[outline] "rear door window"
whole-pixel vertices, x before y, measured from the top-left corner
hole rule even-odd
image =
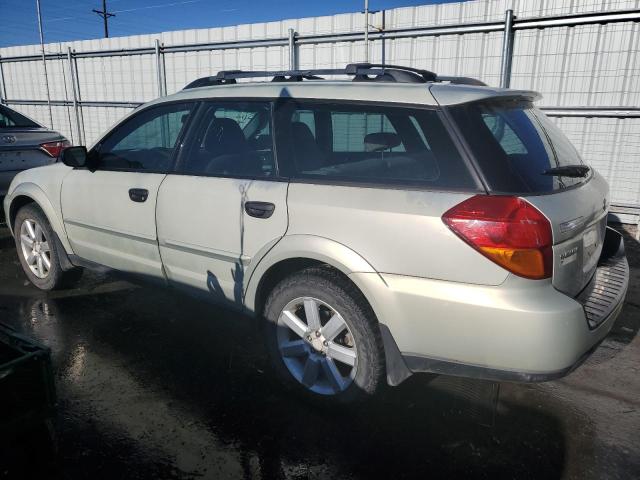
[[[515,100],[498,100],[500,101],[478,102],[449,108],[453,117],[470,147],[491,190],[506,193],[544,193],[563,189],[584,182],[588,177],[553,176],[544,173],[549,169],[571,165],[583,165],[582,159],[571,143],[555,124],[530,102]]]
[[[273,152],[271,104],[267,102],[221,101],[223,102],[208,102],[204,104],[188,141],[188,145],[177,167],[178,173],[206,176],[223,176],[256,178],[275,176],[276,170]]]
[[[278,157],[279,165],[292,177],[330,181],[369,184],[408,185],[439,189],[476,189],[475,182],[436,110],[382,105],[317,103],[310,101],[297,100],[279,104],[276,112]]]

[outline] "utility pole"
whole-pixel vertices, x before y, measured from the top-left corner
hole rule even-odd
[[[47,100],[49,115],[49,122],[52,129],[53,127],[52,110],[47,70],[45,50],[44,43],[44,38],[42,24],[40,0],[36,0],[37,14],[39,32],[41,51],[44,74],[45,80],[45,84]]]
[[[104,26],[104,34],[105,38],[109,38],[108,23],[108,18],[111,17],[115,17],[115,14],[107,12],[106,0],[102,0],[102,11],[94,9],[92,11],[99,15],[99,16],[103,18]]]

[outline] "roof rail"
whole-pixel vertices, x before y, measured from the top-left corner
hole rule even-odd
[[[298,70],[268,71],[250,71],[232,70],[220,71],[214,76],[202,77],[188,84],[184,89],[189,89],[208,86],[234,84],[239,79],[244,79],[266,77],[272,77],[272,82],[294,82],[306,80],[323,80],[322,75],[340,75],[353,77],[352,82],[386,82],[409,83],[421,83],[445,81],[455,83],[473,85],[486,85],[482,82],[473,78],[461,77],[439,76],[433,72],[426,70],[403,66],[365,63],[348,64],[344,69],[320,69]]]

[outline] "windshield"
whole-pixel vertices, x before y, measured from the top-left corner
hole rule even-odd
[[[0,128],[30,127],[41,127],[38,124],[21,114],[4,106],[0,105]]]
[[[451,112],[473,152],[491,190],[508,193],[543,193],[563,189],[585,181],[588,177],[575,177],[545,174],[548,170],[559,167],[584,164],[577,151],[558,127],[530,102],[509,100],[479,102],[452,107]]]

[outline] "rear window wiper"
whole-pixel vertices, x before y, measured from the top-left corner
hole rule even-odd
[[[565,165],[551,168],[541,173],[544,175],[560,176],[573,177],[586,177],[590,171],[590,167],[583,165]]]

